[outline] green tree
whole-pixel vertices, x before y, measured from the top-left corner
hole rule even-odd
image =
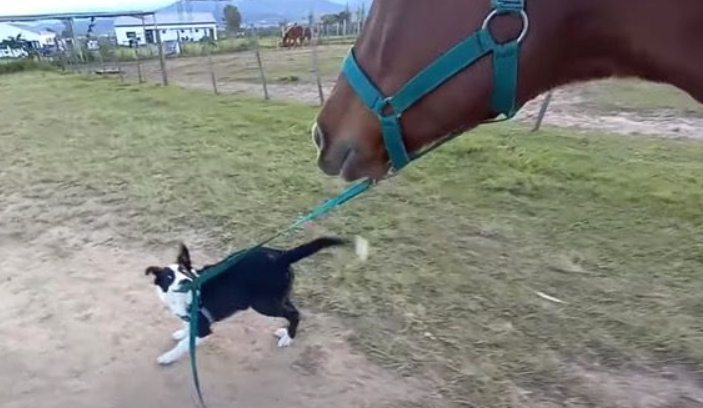
[[[323,24],[328,25],[335,24],[339,22],[339,16],[336,14],[329,14],[321,16],[321,20]]]
[[[226,28],[228,33],[235,33],[240,30],[241,26],[242,20],[241,14],[236,6],[229,4],[224,9],[224,19],[226,24]]]

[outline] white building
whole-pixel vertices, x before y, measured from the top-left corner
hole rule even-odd
[[[16,39],[19,35],[22,39],[31,43],[32,48],[40,49],[46,47],[56,45],[56,34],[51,32],[45,31],[22,25],[9,23],[0,23],[0,42],[11,37]]]
[[[116,40],[119,45],[128,46],[132,42],[136,42],[140,45],[157,43],[159,33],[163,42],[176,41],[199,41],[204,38],[209,37],[217,40],[217,22],[212,13],[156,13],[156,22],[152,16],[144,16],[144,26],[141,18],[129,17],[120,17],[115,20],[114,27]]]

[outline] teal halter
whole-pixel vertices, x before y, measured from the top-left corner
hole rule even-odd
[[[508,119],[516,115],[516,102],[520,46],[528,32],[529,22],[525,7],[525,0],[492,0],[493,9],[485,19],[481,28],[471,36],[463,40],[412,78],[393,96],[385,97],[367,76],[359,65],[352,49],[345,59],[342,70],[348,82],[365,105],[376,114],[381,123],[383,139],[394,171],[396,172],[423,154],[409,154],[402,138],[401,115],[428,94],[487,54],[493,53],[494,89],[491,105],[497,113],[503,113]],[[522,31],[517,38],[505,43],[498,43],[490,33],[489,24],[497,15],[514,14],[521,16],[523,26]]]

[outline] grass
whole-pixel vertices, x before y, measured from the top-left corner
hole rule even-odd
[[[296,294],[306,306],[343,315],[356,330],[355,345],[372,358],[403,373],[437,380],[442,394],[459,405],[486,408],[526,406],[515,395],[527,389],[535,399],[551,398],[562,406],[595,406],[570,368],[578,362],[617,368],[633,361],[656,368],[671,360],[703,368],[703,280],[699,279],[703,264],[703,143],[648,138],[623,138],[558,130],[531,134],[521,127],[497,125],[480,129],[446,146],[319,224],[345,237],[359,233],[371,241],[371,257],[366,264],[322,256],[304,264]],[[140,210],[142,217],[133,221],[134,237],[151,237],[154,241],[178,239],[183,228],[214,232],[222,255],[230,245],[244,245],[278,228],[343,187],[340,181],[322,177],[316,168],[307,130],[316,111],[312,108],[150,86],[137,87],[104,80],[45,73],[28,73],[0,77],[0,90],[14,98],[0,98],[4,121],[0,129],[1,185],[8,194],[42,183],[54,186],[55,195],[72,185],[89,195],[118,194],[122,201]],[[567,303],[558,305],[538,297],[536,290],[561,299]]]
[[[589,83],[585,88],[584,97],[597,105],[602,110],[628,110],[651,114],[665,110],[681,115],[689,115],[703,117],[703,106],[686,93],[672,86],[635,80],[605,80]]]
[[[60,66],[48,62],[38,61],[34,59],[14,59],[3,62],[0,61],[0,75],[7,74],[11,74],[28,71],[47,71],[58,70]]]

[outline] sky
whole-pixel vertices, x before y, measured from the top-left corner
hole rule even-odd
[[[163,6],[172,4],[175,0],[0,0],[0,16],[34,14],[58,13],[67,12],[110,11],[148,11]],[[344,3],[344,0],[331,0],[340,3]]]
[[[0,0],[0,16],[5,15],[43,14],[50,13],[75,12],[98,11],[135,11],[150,10],[159,7],[171,4],[175,0],[20,0]]]

